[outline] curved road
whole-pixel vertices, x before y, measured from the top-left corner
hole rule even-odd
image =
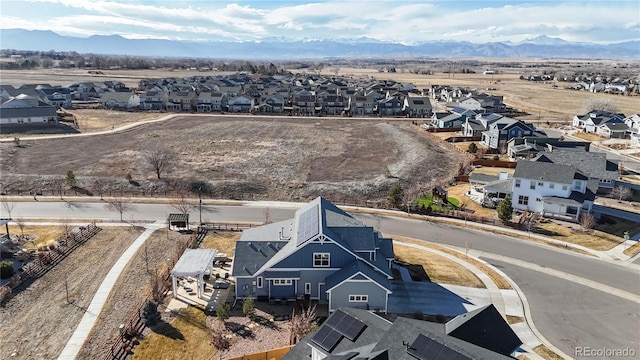
[[[368,225],[378,226],[381,232],[420,239],[463,248],[468,246],[486,261],[499,268],[514,280],[524,292],[529,301],[535,325],[545,337],[566,354],[573,355],[575,346],[588,346],[594,348],[634,348],[640,354],[639,336],[640,332],[640,273],[636,264],[624,266],[514,238],[452,226],[417,220],[366,214],[354,214]],[[103,202],[41,202],[17,202],[12,214],[12,218],[58,218],[119,220],[120,214],[106,210]],[[202,216],[204,221],[214,221],[263,222],[265,203],[249,203],[243,206],[225,205],[202,205]],[[125,220],[164,220],[172,210],[167,204],[133,204],[132,209],[124,214]],[[270,204],[270,215],[272,222],[291,218],[296,208],[296,204],[286,205]],[[198,211],[192,213],[192,219],[197,219]]]

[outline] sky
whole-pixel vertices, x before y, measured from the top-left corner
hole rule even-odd
[[[95,35],[119,35],[131,39],[152,38],[193,41],[269,41],[273,39],[355,39],[364,37],[385,42],[412,44],[428,41],[512,42],[516,43],[542,35],[578,42],[611,43],[640,39],[640,1],[561,1],[484,1],[480,0],[450,1],[377,0],[373,1],[284,1],[256,0],[252,1],[184,0],[136,0],[1,0],[0,5],[0,29],[19,28],[33,30],[50,30],[62,35],[84,37]]]

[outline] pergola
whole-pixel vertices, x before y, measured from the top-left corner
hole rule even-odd
[[[183,254],[175,265],[171,272],[172,280],[173,297],[175,298],[177,294],[177,277],[193,277],[197,279],[197,293],[198,298],[201,298],[204,291],[204,281],[203,277],[207,271],[211,274],[213,270],[213,263],[218,251],[214,249],[186,249]]]
[[[1,218],[0,221],[0,226],[4,225],[6,229],[6,233],[8,238],[10,237],[9,232],[8,223],[13,219],[9,218]]]

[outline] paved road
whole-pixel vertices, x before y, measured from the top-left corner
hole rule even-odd
[[[584,346],[600,347],[627,344],[636,344],[636,352],[640,353],[636,342],[638,333],[637,323],[640,310],[640,303],[607,294],[602,291],[508,263],[497,263],[506,274],[514,278],[521,286],[530,302],[536,325],[547,339],[567,353],[571,353],[572,348],[566,339],[582,339]],[[527,263],[535,264],[578,276],[633,294],[640,294],[640,275],[636,267],[630,268],[513,238],[445,225],[416,220],[396,218],[365,214],[357,214],[358,218],[370,225],[378,226],[382,232],[417,238],[464,248],[468,245],[472,249],[503,256]],[[18,202],[11,215],[15,218],[98,218],[119,220],[119,213],[106,210],[103,203]],[[202,217],[204,221],[264,221],[263,208],[259,206],[222,206],[204,205]],[[169,206],[157,204],[136,204],[123,217],[128,220],[163,220],[172,211]],[[270,214],[272,222],[291,218],[295,209],[294,205],[290,207],[271,207]],[[560,318],[569,325],[565,326],[558,323]],[[195,212],[191,218],[196,219],[199,213]]]

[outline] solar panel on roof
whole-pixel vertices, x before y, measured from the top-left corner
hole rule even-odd
[[[450,348],[443,344],[421,334],[419,334],[412,344],[407,349],[407,353],[412,356],[420,360],[470,360],[472,359]]]
[[[297,238],[297,243],[298,245],[310,239],[319,233],[319,212],[318,205],[316,205],[306,210],[300,215],[298,219]]]
[[[339,310],[329,319],[327,324],[332,327],[353,342],[366,326],[364,323],[348,314],[347,314]],[[336,319],[332,318],[336,317]]]
[[[318,331],[312,338],[311,340],[327,352],[331,352],[333,349],[342,338],[342,334],[341,334],[328,326],[322,326]]]

